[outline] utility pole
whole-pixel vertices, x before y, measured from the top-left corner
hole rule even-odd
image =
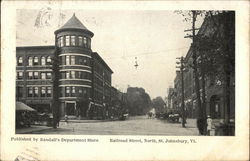
[[[185,111],[184,98],[184,75],[183,77],[184,73],[184,60],[183,56],[179,58],[176,59],[180,59],[180,62],[175,62],[178,64],[180,64],[180,66],[175,67],[180,69],[181,79],[181,98],[182,104],[181,102],[182,117],[182,127],[185,127],[186,119]]]
[[[195,30],[198,30],[195,27],[195,25],[197,14],[195,10],[193,10],[192,13],[192,29],[186,30],[184,30],[185,32],[190,31],[192,31],[192,35],[185,36],[185,38],[192,38],[192,46],[191,44],[192,49],[193,67],[194,76],[195,82],[196,98],[197,102],[197,115],[198,113],[197,120],[197,124],[199,131],[200,134],[203,135],[204,135],[204,128],[206,124],[206,118],[204,118],[203,114],[203,110],[201,104],[200,92],[200,88],[199,77],[197,69],[197,63],[196,46],[196,39]]]

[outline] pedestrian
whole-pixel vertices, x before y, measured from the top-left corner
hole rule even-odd
[[[212,129],[212,120],[208,114],[207,119],[207,135],[210,136],[210,132]]]
[[[69,116],[65,115],[65,120],[66,126],[68,123],[68,117]]]

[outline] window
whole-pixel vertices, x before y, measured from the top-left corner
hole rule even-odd
[[[20,66],[24,65],[23,64],[23,58],[22,57],[18,57],[18,61],[17,65]]]
[[[77,78],[75,76],[75,71],[71,71],[71,78],[73,79]]]
[[[23,79],[23,72],[17,72],[17,79]]]
[[[79,87],[79,88],[78,92],[80,96],[83,96],[83,91],[82,87]]]
[[[60,37],[60,46],[63,47],[64,45],[64,37],[62,37],[64,36]]]
[[[34,79],[38,79],[38,72],[34,72]]]
[[[75,87],[72,87],[71,91],[73,98],[75,95]]]
[[[34,65],[39,65],[39,62],[38,57],[34,57]]]
[[[65,46],[70,46],[70,36],[66,36],[66,42]]]
[[[71,46],[76,46],[75,36],[71,36],[71,40],[70,43],[71,41]]]
[[[84,46],[85,47],[87,47],[87,38],[85,36],[83,40]]]
[[[65,75],[66,73],[65,72],[61,72],[60,78],[63,79],[65,79]]]
[[[68,70],[66,73],[66,79],[70,79],[70,72]]]
[[[49,72],[46,73],[46,78],[49,79],[51,79],[51,73]]]
[[[51,97],[51,87],[47,87],[47,97]]]
[[[17,96],[18,97],[23,97],[23,87],[17,87],[17,92],[16,90]]]
[[[70,56],[67,55],[66,58],[66,65],[70,65]]]
[[[83,46],[83,38],[84,37],[80,36],[78,38],[78,44],[79,46]]]
[[[32,97],[33,93],[32,87],[28,87],[28,97]]]
[[[38,87],[34,87],[34,97],[38,97]]]
[[[47,65],[51,65],[51,56],[48,56],[46,62]]]
[[[45,57],[41,57],[41,65],[46,65],[46,61]]]
[[[33,72],[28,72],[28,79],[33,79]]]
[[[70,87],[66,87],[66,92],[65,96],[68,97],[70,96]]]
[[[41,87],[41,97],[46,97],[46,87]]]
[[[71,56],[71,65],[74,65],[75,63],[75,56]]]
[[[28,65],[31,66],[33,65],[33,61],[32,57],[29,57],[28,60]]]
[[[41,75],[41,79],[44,79],[42,80],[46,79],[46,73],[42,72]]]
[[[89,37],[87,43],[87,48],[91,48],[91,39]]]

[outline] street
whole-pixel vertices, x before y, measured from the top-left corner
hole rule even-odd
[[[181,123],[171,123],[165,120],[152,119],[148,119],[147,116],[133,116],[124,121],[105,121],[87,122],[89,121],[79,123],[75,122],[70,122],[70,120],[67,124],[64,122],[60,123],[59,129],[52,129],[52,128],[39,131],[31,133],[38,134],[63,134],[78,135],[76,134],[85,135],[155,135],[178,136],[195,136],[199,135],[196,126],[196,119],[187,119],[186,128],[182,128]]]

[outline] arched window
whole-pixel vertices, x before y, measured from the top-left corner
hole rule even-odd
[[[46,58],[45,57],[41,57],[41,65],[46,65]]]
[[[23,64],[23,57],[18,57],[18,61],[17,65],[20,66],[24,65]]]
[[[48,56],[46,62],[47,65],[51,65],[51,56]]]
[[[39,62],[38,57],[35,56],[34,59],[34,65],[39,65]]]
[[[28,59],[28,64],[29,66],[33,66],[33,59],[34,58],[30,57]]]

